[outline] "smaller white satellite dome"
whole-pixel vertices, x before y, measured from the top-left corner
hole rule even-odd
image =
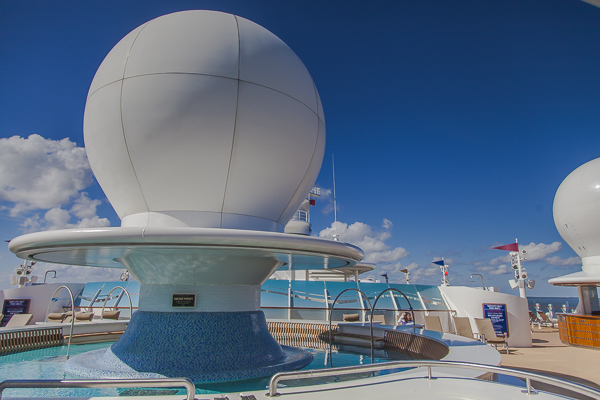
[[[220,12],[193,10],[166,15],[148,22],[129,33],[109,53],[99,68],[90,87],[84,117],[84,135],[87,154],[95,176],[120,218],[122,226],[139,227],[149,226],[223,228],[280,231],[295,212],[316,180],[323,158],[325,143],[325,122],[318,92],[305,66],[288,46],[268,30],[244,18]]]
[[[554,220],[558,231],[562,237],[583,260],[583,269],[600,264],[600,157],[584,164],[573,171],[563,180],[556,193],[553,208]]]

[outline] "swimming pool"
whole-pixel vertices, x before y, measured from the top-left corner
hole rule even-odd
[[[67,346],[60,346],[0,356],[0,381],[11,379],[79,379],[64,372],[62,366],[67,358]],[[98,389],[86,389],[67,388],[63,389],[5,389],[4,396],[12,397],[59,397],[122,396],[151,395],[171,395],[184,393],[184,389],[145,389],[141,388],[129,389],[112,388]],[[370,349],[341,346],[330,351],[327,345],[321,348],[303,347],[312,353],[314,359],[305,369],[317,369],[367,364],[371,364]],[[223,383],[201,384],[196,384],[196,394],[204,394],[249,391],[265,389],[268,384],[270,377],[258,379]],[[297,386],[319,383],[335,382],[372,376],[370,373],[365,373],[309,380],[285,381],[284,385]],[[85,352],[109,347],[115,342],[104,342],[91,344],[71,345],[69,352],[70,357]],[[375,353],[374,362],[383,362],[400,359],[408,359],[406,355],[379,350]]]

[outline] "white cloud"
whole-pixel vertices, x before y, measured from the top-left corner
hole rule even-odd
[[[545,260],[548,264],[555,265],[565,266],[574,265],[581,265],[582,261],[579,257],[571,257],[567,259],[563,259],[559,256],[555,256],[547,258]]]
[[[560,250],[562,246],[561,242],[554,242],[550,244],[546,244],[542,243],[537,244],[532,242],[527,245],[520,245],[518,249],[527,251],[526,257],[525,261],[534,261],[539,260],[544,258],[548,255],[556,252]],[[496,258],[492,259],[490,262],[491,265],[497,265],[511,262],[510,253],[506,251],[506,254]]]
[[[501,264],[503,265],[495,266],[487,266],[479,267],[478,266],[477,271],[482,272],[486,272],[490,274],[491,275],[497,275],[506,274],[512,271],[512,268],[509,268],[507,264]]]
[[[75,201],[73,205],[70,210],[70,213],[74,215],[78,218],[92,218],[96,216],[97,207],[101,204],[101,200],[90,200],[86,192],[81,192],[79,196]]]
[[[546,244],[542,243],[536,244],[533,241],[529,244],[524,246],[520,246],[520,250],[527,250],[526,260],[531,261],[542,259],[546,257],[550,254],[554,253],[560,250],[562,246],[561,242],[554,242],[551,244]]]
[[[9,208],[11,216],[16,216],[25,211],[41,209],[51,209],[68,203],[92,182],[92,173],[86,156],[85,149],[66,138],[59,141],[46,139],[34,133],[27,138],[16,136],[0,139],[0,199],[14,204]]]
[[[510,254],[508,254],[492,259],[490,262],[491,265],[497,265],[503,263],[507,263],[511,262],[511,259]]]
[[[401,247],[392,248],[384,242],[392,236],[389,230],[393,225],[391,221],[384,219],[382,225],[385,231],[374,232],[370,226],[361,222],[356,222],[350,225],[342,222],[334,222],[331,227],[326,228],[319,233],[320,237],[332,239],[336,233],[339,237],[340,241],[356,245],[364,251],[365,255],[364,261],[374,263],[391,263],[409,255],[408,251]]]
[[[408,255],[408,253],[405,249],[401,247],[397,247],[396,249],[371,253],[366,256],[364,262],[374,263],[393,262]]]
[[[68,138],[57,140],[46,139],[39,135],[34,134],[26,138],[16,136],[0,139],[0,200],[11,205],[3,205],[2,209],[8,209],[11,216],[24,218],[21,225],[25,232],[81,227],[102,227],[110,225],[109,219],[96,216],[97,207],[101,204],[100,200],[90,199],[84,189],[92,183],[92,173],[84,148],[78,146]]]
[[[320,188],[320,193],[319,202],[324,204],[321,212],[326,215],[331,213],[334,209],[334,204],[332,194],[332,190],[330,189]],[[338,209],[339,211],[339,207],[338,205]]]
[[[25,232],[32,232],[46,230],[51,230],[75,228],[82,228],[105,227],[110,226],[110,221],[106,218],[101,218],[96,215],[92,215],[91,217],[85,217],[74,223],[70,223],[71,215],[68,211],[58,207],[54,207],[46,212],[42,219],[37,213],[25,219],[21,225]]]

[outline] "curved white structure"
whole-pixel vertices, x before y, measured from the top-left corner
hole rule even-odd
[[[558,231],[562,237],[577,254],[581,257],[583,266],[581,272],[550,279],[549,283],[560,285],[600,284],[600,157],[582,165],[569,174],[561,184],[556,193],[553,206],[554,220]]]
[[[112,49],[99,68],[90,87],[85,111],[84,128],[86,150],[95,175],[121,220],[121,228],[67,230],[29,234],[12,240],[8,248],[20,257],[50,262],[105,267],[125,267],[140,283],[139,309],[133,316],[125,334],[110,349],[87,353],[71,359],[64,367],[70,373],[89,378],[186,376],[200,382],[247,379],[307,365],[313,357],[303,349],[283,348],[270,336],[260,304],[260,285],[278,268],[286,264],[288,269],[339,268],[356,264],[364,254],[354,246],[322,239],[280,233],[316,181],[323,157],[325,142],[325,123],[318,93],[306,68],[288,46],[267,30],[241,17],[212,11],[186,11],[160,17],[133,30]]]
[[[86,150],[95,175],[121,220],[123,226],[158,226],[251,229],[281,232],[314,183],[321,167],[325,144],[325,121],[319,95],[305,66],[289,47],[266,29],[241,17],[213,11],[186,11],[157,18],[133,30],[112,49],[100,66],[91,85],[86,104],[84,126]]]

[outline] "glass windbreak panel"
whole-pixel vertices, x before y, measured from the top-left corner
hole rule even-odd
[[[291,281],[292,293],[292,306],[296,308],[326,308],[325,302],[324,283],[319,281]]]
[[[367,295],[372,307],[375,302],[375,299],[385,290],[389,288],[388,283],[380,283],[360,282],[360,289]],[[393,295],[389,291],[383,294],[377,303],[377,310],[384,310],[382,309],[394,310],[396,309],[393,302]],[[369,307],[367,304],[367,308]]]
[[[292,319],[315,320],[325,321],[328,311],[325,303],[324,282],[316,281],[292,281],[292,307],[294,307],[290,315]]]
[[[328,293],[329,302],[329,306],[333,308],[331,315],[332,321],[350,321],[363,320],[363,313],[360,311],[363,305],[360,300],[359,293],[355,282],[337,282],[329,281],[324,283]],[[364,304],[364,308],[369,309],[367,301],[363,299]],[[339,294],[339,297],[334,306],[333,303]],[[356,289],[354,290],[348,290],[345,292],[343,291],[347,289]]]
[[[268,319],[288,319],[288,292],[289,280],[276,280],[272,279],[266,281],[261,287],[261,308]]]
[[[101,291],[105,283],[103,282],[91,282],[86,284],[81,292],[75,300],[75,307],[89,307],[93,306],[91,303],[99,290]]]
[[[361,309],[362,305],[359,297],[360,295],[357,290],[348,290],[339,297],[335,305],[335,309]],[[336,282],[330,281],[324,283],[328,293],[330,307],[332,305],[337,296],[347,289],[357,289],[355,282]],[[366,308],[368,308],[366,301],[363,299]]]
[[[285,280],[267,280],[261,287],[261,307],[269,308],[276,307],[288,307],[288,291],[289,281]]]
[[[437,286],[423,285],[414,285],[420,294],[422,299],[423,304],[425,309],[430,310],[447,310],[448,308],[444,300],[438,287]]]
[[[404,285],[399,285],[380,283],[370,283],[364,282],[360,284],[361,290],[366,293],[372,305],[380,294],[385,291],[385,293],[381,296],[376,305],[376,310],[381,310],[385,309],[389,310],[402,309],[408,309],[410,308],[408,303],[402,295],[394,290],[386,290],[391,288],[400,290],[407,295],[413,305],[413,308],[418,308],[414,305],[412,293],[415,292],[410,286]]]
[[[139,283],[136,281],[117,281],[115,282],[106,282],[99,297],[96,301],[95,305],[98,307],[102,307],[106,299],[106,308],[121,307],[129,307],[129,300],[123,290],[116,287],[125,288],[130,295],[133,307],[137,307],[139,298]]]
[[[413,285],[401,284],[390,284],[389,286],[402,292],[410,302],[410,306],[404,296],[399,293],[394,291],[394,296],[397,302],[400,309],[410,309],[411,305],[413,309],[422,309],[422,305],[417,292],[417,288]]]

